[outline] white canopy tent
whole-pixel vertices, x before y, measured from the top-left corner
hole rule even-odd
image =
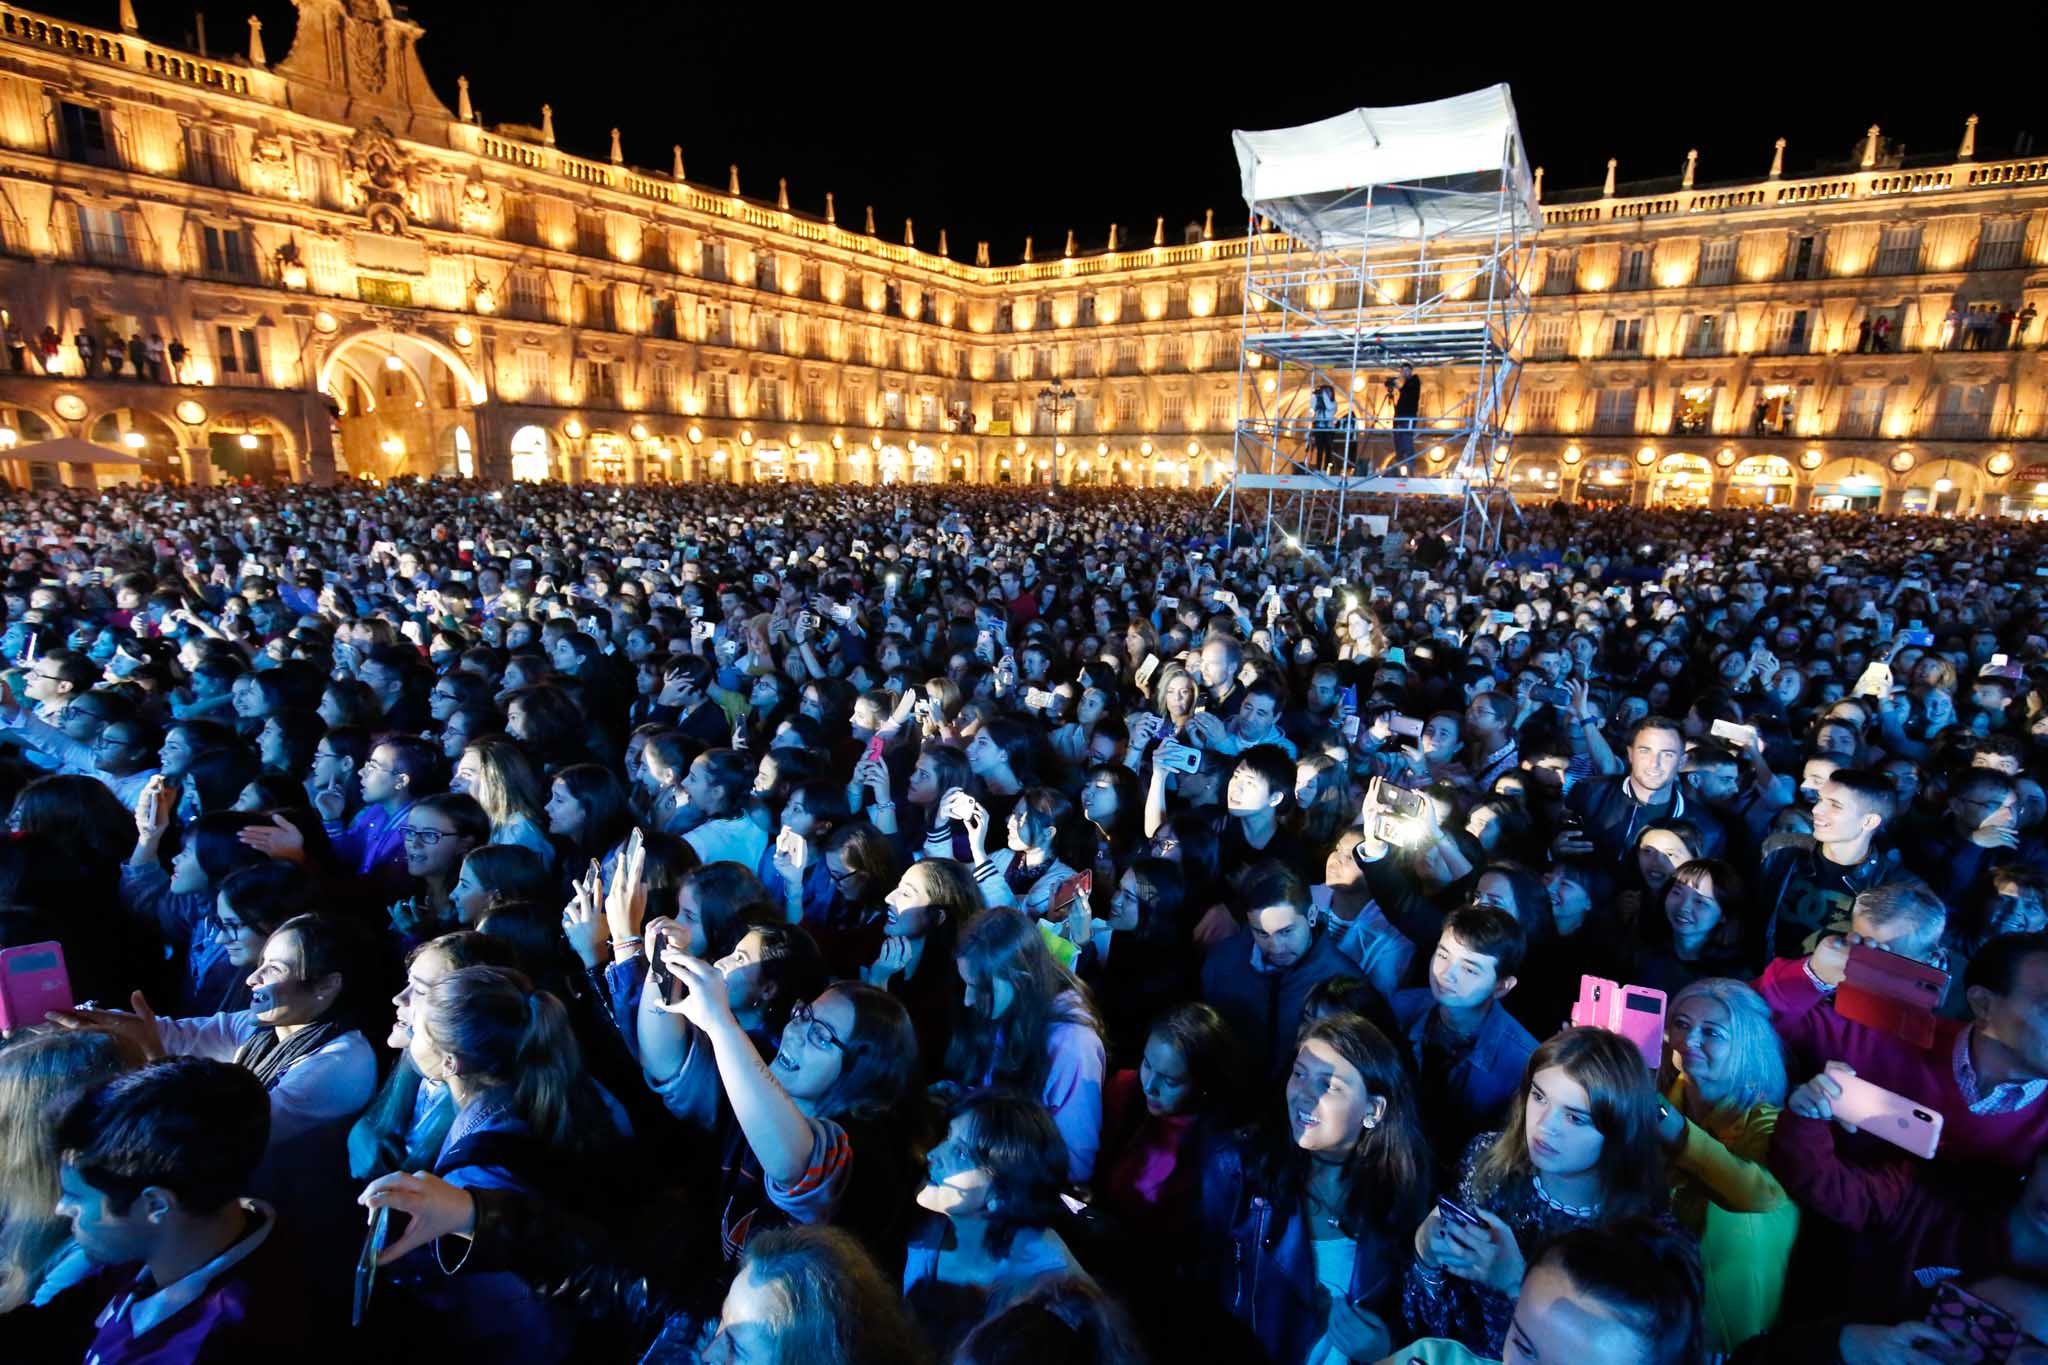
[[[15,459],[43,463],[123,464],[138,465],[142,463],[141,458],[129,451],[104,446],[75,437],[64,436],[24,444],[10,450],[0,451],[0,459]]]
[[[1383,109],[1360,109],[1296,128],[1232,133],[1247,206],[1293,236],[1322,247],[1340,247],[1378,238],[1438,238],[1485,230],[1488,236],[1504,214],[1525,229],[1541,223],[1508,85],[1500,85],[1427,103]]]

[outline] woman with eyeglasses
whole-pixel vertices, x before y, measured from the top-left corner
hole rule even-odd
[[[462,752],[450,783],[450,791],[469,795],[481,806],[490,822],[489,844],[524,847],[534,853],[546,867],[553,868],[556,852],[547,832],[546,798],[538,778],[522,747],[503,735],[485,735],[473,740]]]
[[[747,1031],[740,1008],[758,1010],[763,1003],[752,962],[738,959],[766,930],[743,936],[733,955],[715,964],[690,955],[652,931],[645,946],[686,989],[673,1004],[651,974],[640,1011],[678,1014],[707,1041],[721,1090],[714,1128],[724,1175],[715,1199],[725,1257],[736,1259],[750,1235],[778,1225],[830,1223],[859,1235],[884,1267],[901,1264],[910,1195],[918,1183],[908,1104],[918,1067],[917,1043],[908,1014],[894,997],[865,983],[840,983],[807,1000],[796,994],[800,972],[781,977],[792,1002],[771,1059],[764,1063],[761,1041]],[[784,927],[785,960],[815,972],[816,959],[801,963],[802,931]],[[643,1065],[658,1059],[643,1034]]]
[[[421,798],[408,809],[402,834],[406,872],[414,881],[415,892],[390,907],[391,924],[406,948],[460,924],[452,894],[466,856],[488,838],[489,822],[481,806],[468,795],[448,792]]]
[[[1799,1224],[1799,1209],[1768,1165],[1773,1133],[1788,1090],[1784,1048],[1772,1025],[1769,1005],[1750,985],[1728,978],[1705,978],[1683,986],[1670,999],[1667,1010],[1665,1076],[1657,1130],[1669,1161],[1673,1214],[1699,1241],[1705,1284],[1705,1306],[1710,1350],[1723,1353],[1773,1326],[1781,1304],[1787,1267]]]

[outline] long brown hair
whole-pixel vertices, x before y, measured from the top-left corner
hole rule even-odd
[[[1378,1123],[1361,1134],[1342,1166],[1345,1231],[1354,1238],[1369,1228],[1410,1228],[1422,1218],[1432,1189],[1430,1149],[1422,1128],[1412,1082],[1393,1043],[1373,1024],[1357,1014],[1339,1013],[1322,1018],[1302,1030],[1296,1047],[1311,1041],[1324,1042],[1357,1071],[1368,1095],[1385,1099],[1385,1111]],[[1259,1171],[1268,1188],[1283,1193],[1291,1202],[1301,1199],[1313,1158],[1292,1141],[1285,1127],[1285,1094],[1269,1108],[1270,1120],[1260,1147]]]
[[[1657,1094],[1638,1048],[1620,1035],[1600,1028],[1565,1029],[1538,1047],[1527,1064],[1507,1126],[1480,1156],[1471,1175],[1475,1190],[1484,1198],[1515,1180],[1529,1180],[1534,1171],[1527,1148],[1527,1107],[1534,1076],[1556,1067],[1587,1091],[1592,1122],[1604,1139],[1597,1166],[1602,1185],[1601,1221],[1660,1212],[1668,1200],[1666,1174],[1657,1136]]]
[[[987,909],[964,926],[955,955],[984,980],[987,989],[977,992],[983,1003],[970,1010],[962,1000],[944,1065],[948,1075],[974,1088],[986,1078],[992,1083],[1040,1093],[1049,1065],[1048,1033],[1055,1023],[1075,1023],[1102,1032],[1085,985],[1054,958],[1035,922],[1012,907]],[[1009,981],[1015,996],[1008,1012],[998,1020],[986,1013],[998,979]]]

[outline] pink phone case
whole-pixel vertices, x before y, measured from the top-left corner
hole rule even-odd
[[[1851,1123],[1861,1130],[1922,1158],[1931,1159],[1937,1149],[1944,1121],[1939,1111],[1889,1091],[1844,1070],[1840,1062],[1829,1062],[1824,1071],[1843,1091],[1831,1106],[1837,1119]]]
[[[1581,977],[1580,997],[1570,1013],[1573,1026],[1601,1028],[1624,1036],[1636,1045],[1651,1072],[1659,1070],[1664,1050],[1664,1022],[1667,1000],[1664,991],[1633,985],[1625,986],[1608,979],[1587,975]]]
[[[0,950],[0,1030],[10,1030],[44,1022],[46,1012],[72,1009],[74,1003],[61,945],[55,940]]]

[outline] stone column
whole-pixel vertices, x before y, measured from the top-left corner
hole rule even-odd
[[[1730,485],[1729,480],[1723,478],[1713,480],[1711,484],[1709,506],[1711,510],[1720,510],[1726,508]]]
[[[337,473],[332,431],[324,406],[316,411],[310,413],[306,426],[306,442],[304,447],[302,476],[306,482],[323,487],[335,484]]]
[[[1801,514],[1810,510],[1815,486],[1809,481],[1802,481],[1795,484],[1793,492],[1792,510]]]
[[[1887,484],[1883,494],[1880,510],[1883,515],[1898,515],[1902,510],[1905,488],[1896,484]]]
[[[180,447],[184,468],[184,476],[187,483],[194,487],[210,487],[214,482],[210,456],[210,448],[204,444]]]
[[[1632,477],[1630,489],[1630,505],[1639,508],[1648,507],[1652,482],[1652,476],[1649,471],[1641,471]]]

